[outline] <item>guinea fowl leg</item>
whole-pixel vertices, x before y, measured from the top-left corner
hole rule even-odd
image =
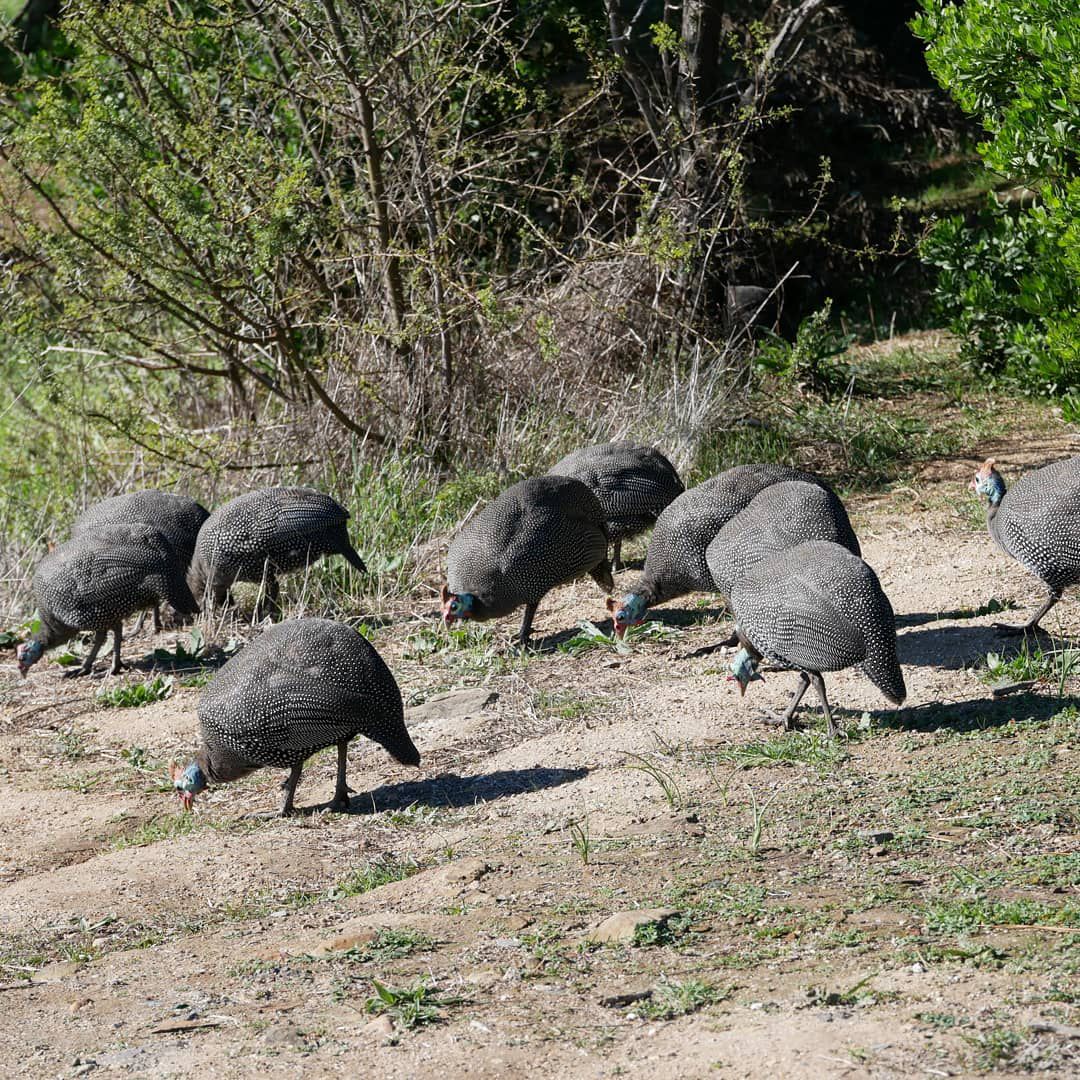
[[[256,610],[256,617],[260,621],[268,615],[275,621],[280,614],[280,591],[276,575],[267,568],[264,591]]]
[[[623,564],[621,558],[621,539],[614,540],[611,567],[613,572],[620,572],[623,568]]]
[[[122,622],[118,621],[113,628],[113,662],[110,670],[110,674],[115,675],[119,674],[123,667],[121,659],[121,648],[123,632]]]
[[[348,743],[343,741],[337,745],[338,755],[337,780],[334,796],[329,809],[343,812],[348,810],[351,804],[350,797],[351,790],[348,785],[346,778]]]
[[[522,648],[527,648],[529,644],[532,630],[532,625],[538,606],[537,602],[526,605],[519,633],[519,641]]]
[[[160,633],[162,629],[162,620],[159,605],[155,604],[152,609],[152,625],[153,633],[156,634]]]
[[[1028,633],[1036,630],[1046,633],[1044,629],[1037,625],[1046,614],[1061,598],[1061,592],[1056,590],[1050,590],[1046,601],[1037,613],[1025,624],[1013,624],[995,623],[994,627],[999,636],[1010,636]]]
[[[108,629],[97,631],[91,650],[80,667],[72,671],[64,673],[63,678],[73,678],[90,674],[98,654],[104,643],[108,633]]]
[[[303,761],[293,766],[288,776],[282,784],[283,796],[279,816],[284,817],[290,816],[295,812],[294,803],[295,792],[300,779],[303,767]]]
[[[800,681],[787,708],[783,714],[771,716],[767,722],[783,727],[785,731],[794,730],[794,715],[811,681],[811,677],[808,673],[800,671]],[[823,686],[821,692],[823,695]]]
[[[808,676],[813,683],[818,695],[827,724],[827,736],[830,738],[835,738],[838,732],[832,716],[830,707],[827,699],[825,687],[823,679],[820,673],[812,673]]]

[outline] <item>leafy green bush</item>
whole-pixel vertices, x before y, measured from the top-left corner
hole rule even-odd
[[[956,217],[939,223],[923,247],[924,258],[940,272],[939,297],[955,328],[967,338],[967,356],[982,370],[1010,377],[1029,392],[1063,397],[1069,414],[1080,416],[1080,294],[1075,283],[1080,272],[1080,175],[1076,172],[1080,142],[1080,95],[1076,94],[1075,58],[1080,47],[1080,9],[1070,0],[1034,0],[1021,6],[1005,0],[969,0],[959,7],[939,0],[921,0],[924,13],[913,22],[914,31],[928,42],[927,60],[933,74],[966,111],[979,119],[990,137],[978,146],[986,165],[1000,176],[1034,191],[1036,206],[994,213],[971,227]]]

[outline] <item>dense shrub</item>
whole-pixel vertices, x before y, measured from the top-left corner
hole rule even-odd
[[[1008,0],[968,0],[962,5],[922,0],[924,12],[913,27],[929,43],[928,64],[941,83],[983,126],[988,136],[978,147],[985,163],[1004,183],[1035,193],[1015,209],[991,212],[973,225],[954,218],[939,223],[924,247],[925,258],[940,271],[939,289],[941,304],[967,339],[968,356],[983,370],[1008,375],[1032,392],[1061,395],[1072,413],[1080,390],[1079,291],[1075,283],[1080,272],[1080,107],[1075,60],[1080,51],[1080,9],[1070,0],[1032,0],[1020,6]]]

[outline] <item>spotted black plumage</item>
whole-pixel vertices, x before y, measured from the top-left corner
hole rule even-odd
[[[768,556],[810,540],[828,540],[839,544],[856,555],[862,554],[843,503],[833,492],[817,485],[795,480],[772,484],[756,495],[744,509],[739,512],[720,529],[706,550],[706,560],[716,591],[728,598],[734,584],[742,574]]]
[[[1047,465],[1026,474],[1008,491],[992,460],[985,463],[976,475],[971,487],[988,498],[987,523],[990,534],[1000,547],[1045,584],[1048,594],[1046,601],[1029,621],[1021,625],[999,624],[997,629],[1004,633],[1021,633],[1037,628],[1040,621],[1061,597],[1065,588],[1080,582],[1080,457],[1072,457]]]
[[[465,525],[450,545],[443,614],[449,624],[459,617],[483,620],[504,616],[524,604],[526,608],[519,636],[523,645],[528,643],[536,607],[547,591],[588,573],[608,592],[614,587],[607,558],[608,536],[603,508],[595,495],[578,479],[550,475],[521,481],[500,494]]]
[[[281,811],[283,816],[292,812],[294,795],[306,758],[332,745],[338,747],[338,774],[332,809],[346,809],[350,803],[346,775],[348,742],[360,734],[380,744],[401,764],[419,765],[419,754],[405,727],[401,694],[392,674],[373,646],[349,626],[324,619],[308,618],[283,622],[271,627],[223,666],[203,691],[198,709],[203,744],[185,773],[174,771],[178,792],[194,794],[208,784],[229,782],[262,767],[289,769]],[[185,786],[178,777],[191,775],[195,781]]]
[[[892,609],[875,573],[863,560],[834,542],[814,540],[774,554],[745,572],[734,585],[729,600],[736,616],[738,636],[749,657],[737,656],[732,668],[744,689],[747,680],[740,678],[739,666],[748,662],[751,668],[761,656],[801,671],[801,682],[783,719],[788,725],[808,685],[813,682],[820,698],[830,734],[836,733],[820,673],[858,666],[890,701],[899,705],[907,694],[897,657],[895,623]]]
[[[685,489],[677,473],[665,456],[653,447],[623,441],[586,447],[568,454],[549,470],[550,475],[570,476],[583,482],[598,498],[604,510],[609,536],[613,544],[613,570],[621,569],[621,541],[636,536],[652,526],[659,515]]]
[[[186,575],[193,556],[199,530],[210,514],[203,506],[190,497],[156,490],[141,490],[111,497],[93,504],[74,520],[71,527],[71,534],[74,538],[103,525],[116,524],[139,524],[151,526],[161,532],[169,541],[178,557],[181,573]],[[161,629],[159,610],[156,605],[152,608],[154,631]],[[142,624],[143,614],[140,613],[138,627]]]
[[[720,529],[760,492],[774,483],[797,480],[826,487],[825,483],[807,472],[775,464],[744,464],[730,469],[688,490],[671,502],[658,518],[651,536],[641,577],[621,601],[610,600],[607,605],[614,618],[616,632],[621,634],[627,626],[642,622],[648,608],[695,591],[713,592],[713,581],[706,558],[706,550]]]
[[[188,579],[197,598],[209,593],[215,605],[225,603],[233,582],[266,582],[266,601],[271,611],[277,611],[278,589],[276,574],[301,569],[324,555],[340,554],[360,572],[366,572],[366,565],[351,545],[345,526],[350,513],[330,497],[307,487],[276,487],[251,491],[216,508],[200,529]]]
[[[181,615],[197,614],[197,605],[185,581],[176,552],[162,533],[148,526],[114,524],[97,527],[67,541],[41,560],[32,583],[42,625],[30,641],[19,647],[20,669],[24,672],[44,651],[68,640],[80,631],[96,631],[93,648],[76,674],[88,674],[110,629],[114,635],[112,674],[119,672],[123,620],[134,612],[168,601]]]

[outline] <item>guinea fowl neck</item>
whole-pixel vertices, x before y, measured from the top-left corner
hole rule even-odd
[[[203,746],[196,753],[194,759],[209,782],[217,784],[229,782],[240,778],[254,771],[256,767],[250,764],[226,748],[220,747],[211,750]]]

